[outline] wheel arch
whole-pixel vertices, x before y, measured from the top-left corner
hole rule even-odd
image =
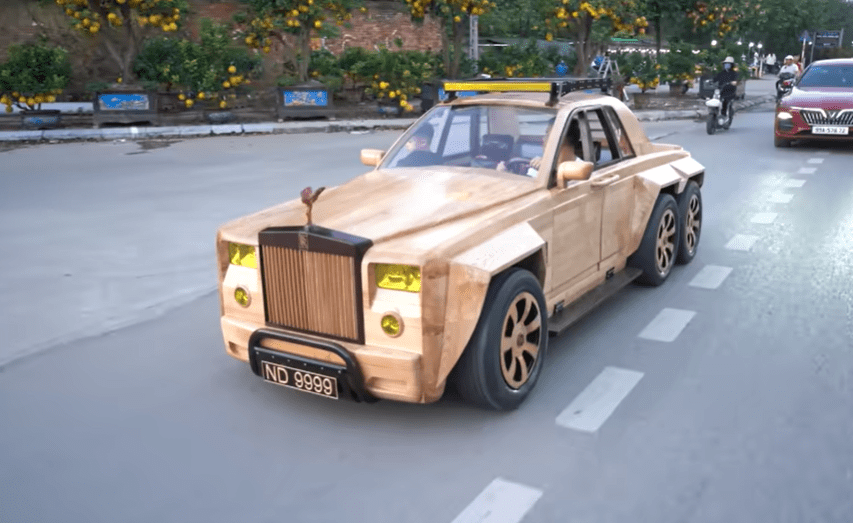
[[[547,269],[545,253],[546,243],[540,234],[528,223],[523,223],[504,230],[480,244],[456,256],[450,261],[448,279],[442,347],[436,383],[443,383],[459,359],[473,334],[484,308],[485,300],[490,284],[498,275],[515,268],[521,268],[532,273],[540,285],[544,285]]]

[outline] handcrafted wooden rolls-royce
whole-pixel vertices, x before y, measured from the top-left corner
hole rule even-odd
[[[227,354],[246,362],[256,374],[269,382],[328,397],[371,401],[381,399],[426,403],[439,400],[450,382],[466,400],[486,408],[505,410],[516,408],[532,390],[546,363],[549,334],[562,332],[585,313],[632,281],[654,286],[665,282],[674,264],[691,262],[696,253],[701,231],[704,168],[679,146],[651,143],[633,113],[620,101],[603,93],[609,84],[596,79],[562,79],[444,81],[448,99],[426,112],[386,151],[362,150],[361,161],[374,169],[340,186],[303,191],[302,197],[222,225],[217,236],[221,322]]]

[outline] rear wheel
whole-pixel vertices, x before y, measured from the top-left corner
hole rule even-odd
[[[475,330],[453,373],[452,379],[460,395],[468,402],[494,410],[513,410],[521,404],[533,388],[540,374],[548,344],[547,312],[545,299],[538,281],[530,272],[522,269],[511,269],[493,279],[485,300],[485,305]]]
[[[677,258],[677,263],[686,264],[692,261],[696,254],[701,233],[702,213],[702,201],[700,188],[696,182],[691,180],[687,184],[684,191],[678,195],[677,202],[679,210],[680,228],[680,239]]]
[[[679,210],[675,198],[668,194],[661,194],[654,206],[638,250],[629,258],[628,264],[643,271],[636,281],[641,284],[656,286],[660,285],[666,280],[670,273],[679,249],[680,242],[679,225]]]

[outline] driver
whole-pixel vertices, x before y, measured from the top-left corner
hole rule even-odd
[[[736,95],[737,89],[738,74],[734,67],[734,58],[728,55],[723,62],[723,70],[717,73],[714,78],[714,82],[720,85],[720,94],[722,101],[722,115],[728,116],[729,108]]]

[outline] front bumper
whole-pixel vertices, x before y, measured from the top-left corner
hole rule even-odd
[[[774,135],[778,138],[793,140],[849,140],[853,139],[853,127],[848,127],[848,135],[815,134],[811,131],[813,126],[807,123],[799,112],[793,111],[793,118],[786,120],[781,120],[777,117],[774,118]]]
[[[341,396],[363,401],[382,399],[416,403],[426,403],[438,400],[444,392],[444,384],[434,390],[425,390],[422,377],[422,359],[419,353],[332,340],[260,325],[222,316],[221,323],[227,353],[233,357],[250,364],[253,372],[259,375],[258,361],[269,356],[276,356],[279,363],[302,368],[322,374],[340,376],[337,382],[343,386]]]

